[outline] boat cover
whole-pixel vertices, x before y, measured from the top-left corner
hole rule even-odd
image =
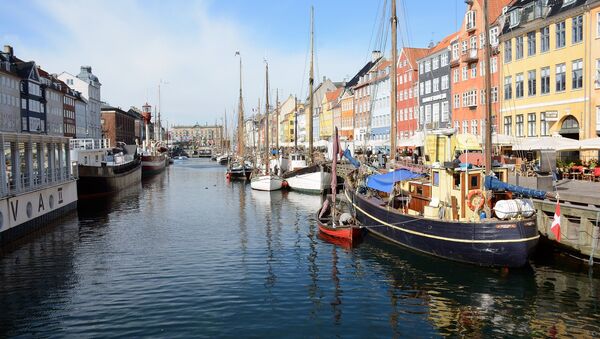
[[[520,186],[508,184],[501,181],[497,178],[493,176],[485,176],[484,186],[489,190],[496,191],[501,191],[506,190],[520,195],[524,197],[543,199],[546,197],[547,192],[545,191],[532,189]]]
[[[394,184],[397,182],[419,178],[423,176],[423,174],[413,172],[409,170],[405,169],[400,169],[388,173],[382,174],[378,174],[370,175],[367,179],[367,186],[370,188],[375,189],[379,191],[390,193],[392,192]]]
[[[350,150],[348,148],[343,152],[343,156],[347,158],[354,167],[359,168],[360,166],[360,162],[353,157]]]

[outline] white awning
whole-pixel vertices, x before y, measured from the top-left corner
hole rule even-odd
[[[398,143],[398,147],[420,147],[424,146],[424,132],[420,131],[418,131],[412,136],[406,139],[400,139]]]
[[[538,137],[518,138],[512,148],[514,150],[521,150],[525,151],[536,150],[551,150],[560,151],[577,150],[580,148],[579,141],[567,138],[560,136],[547,136],[545,137]]]
[[[595,137],[597,138],[591,138],[578,141],[580,149],[583,150],[600,150],[600,137]]]

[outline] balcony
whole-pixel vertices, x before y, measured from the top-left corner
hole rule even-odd
[[[476,48],[472,48],[472,49],[467,50],[467,52],[461,56],[461,60],[466,63],[473,63],[478,61],[478,51]]]
[[[455,58],[451,58],[450,63],[450,67],[455,67],[459,66],[460,62],[460,59],[459,58],[453,59]]]

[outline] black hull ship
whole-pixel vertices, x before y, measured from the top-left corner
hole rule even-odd
[[[405,247],[442,258],[483,266],[512,267],[521,267],[527,265],[529,257],[537,245],[539,237],[535,217],[514,221],[497,220],[470,222],[435,220],[418,216],[413,216],[401,213],[387,207],[387,203],[382,199],[374,197],[368,198],[361,194],[357,194],[352,186],[346,183],[345,188],[345,196],[351,203],[358,221],[367,228],[369,232]]]

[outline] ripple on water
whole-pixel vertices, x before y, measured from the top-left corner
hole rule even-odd
[[[242,182],[226,183],[222,167],[203,160],[190,160],[173,165],[164,173],[106,199],[82,202],[77,213],[46,231],[26,239],[14,249],[0,256],[0,337],[22,336],[91,337],[345,337],[530,336],[558,336],[597,337],[600,330],[598,295],[600,284],[598,276],[560,268],[556,265],[536,264],[530,270],[515,270],[508,273],[447,262],[404,250],[372,237],[368,237],[356,249],[339,248],[317,237],[314,214],[320,204],[320,197],[291,192],[255,192]]]

